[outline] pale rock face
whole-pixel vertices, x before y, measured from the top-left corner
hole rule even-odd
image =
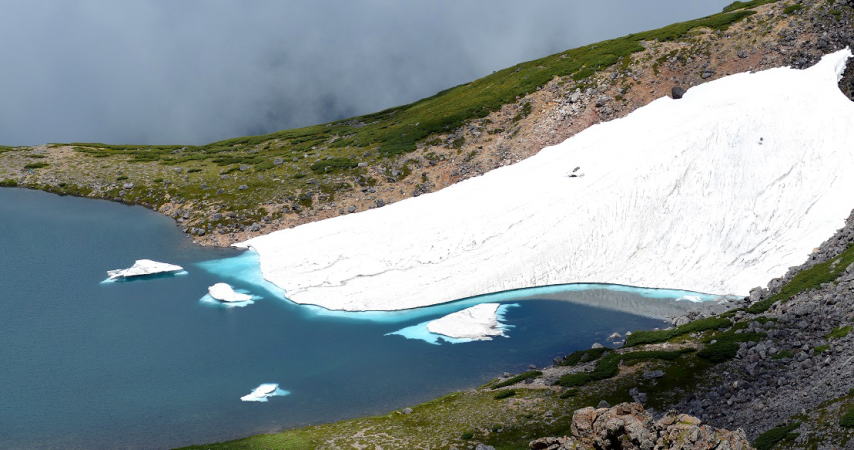
[[[208,288],[209,295],[214,299],[225,302],[242,302],[249,301],[253,299],[252,295],[236,292],[229,284],[220,282],[213,285]]]
[[[145,259],[135,260],[135,262],[131,268],[111,270],[107,271],[108,279],[126,278],[163,273],[177,272],[183,270],[181,266]]]
[[[802,262],[828,236],[841,226],[854,206],[854,126],[854,104],[841,93],[836,84],[851,52],[847,49],[826,56],[815,66],[805,70],[781,68],[729,76],[689,89],[682,99],[661,98],[621,119],[596,125],[523,161],[456,184],[442,190],[379,208],[278,231],[237,244],[258,251],[263,277],[285,290],[288,298],[296,302],[343,310],[392,310],[419,307],[502,290],[576,282],[600,282],[744,295],[752,288]],[[577,166],[584,177],[571,176]]]
[[[477,340],[490,340],[495,336],[505,336],[497,316],[498,310],[501,305],[497,303],[482,303],[466,309],[453,313],[427,323],[427,328],[429,332],[455,338]]]

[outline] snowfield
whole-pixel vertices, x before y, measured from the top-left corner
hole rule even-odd
[[[841,227],[854,205],[854,105],[836,86],[850,53],[848,49],[825,56],[816,66],[805,70],[782,68],[733,75],[692,88],[679,100],[661,98],[621,119],[596,125],[515,165],[503,167],[436,192],[375,209],[278,231],[236,245],[258,251],[263,277],[285,290],[292,301],[343,310],[392,310],[419,307],[501,290],[573,282],[603,282],[740,295],[803,262],[812,250]]]

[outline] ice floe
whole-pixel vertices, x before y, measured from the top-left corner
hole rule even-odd
[[[837,83],[850,53],[848,49],[828,55],[809,69],[780,68],[728,76],[692,88],[679,100],[660,98],[620,119],[596,125],[523,161],[453,185],[442,190],[374,209],[273,232],[238,244],[258,251],[264,277],[286,291],[286,296],[294,302],[341,310],[397,310],[437,304],[487,293],[534,286],[581,282],[603,282],[652,287],[673,287],[724,294],[742,294],[802,262],[813,249],[840,227],[854,206],[854,126],[854,104],[840,92]],[[584,177],[570,177],[577,166]]]
[[[138,259],[131,267],[123,269],[107,270],[108,280],[114,280],[152,275],[173,273],[176,274],[183,271],[183,267],[177,265],[155,261],[148,259]]]
[[[424,322],[389,333],[386,335],[398,335],[409,339],[420,340],[437,345],[445,342],[454,344],[478,341],[492,340],[493,337],[507,337],[506,331],[513,326],[504,323],[506,310],[519,304],[483,303],[449,314],[438,319]]]
[[[253,300],[253,296],[252,295],[235,291],[229,284],[220,282],[208,287],[208,293],[213,299],[225,302],[245,302]]]
[[[477,340],[490,340],[495,336],[504,336],[504,331],[496,316],[498,309],[501,305],[496,303],[484,303],[453,313],[429,322],[426,327],[431,333],[438,334],[454,338]]]
[[[248,394],[240,398],[241,401],[248,402],[267,402],[269,397],[276,396],[285,396],[290,394],[290,392],[279,388],[279,385],[275,383],[262,383]]]

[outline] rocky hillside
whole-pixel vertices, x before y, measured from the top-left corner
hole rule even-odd
[[[547,145],[556,144],[595,123],[620,117],[653,99],[728,74],[785,65],[808,67],[821,55],[851,44],[852,10],[850,0],[823,0],[783,1],[756,0],[734,3],[719,14],[590,45],[511,67],[412,104],[338,122],[260,136],[237,138],[202,146],[145,146],[80,143],[11,148],[0,146],[0,185],[28,187],[56,192],[142,204],[174,218],[183,229],[204,244],[225,245],[263,233],[334,216],[382,206],[398,200],[434,191],[459,181],[526,158]],[[853,74],[845,78],[849,91]]]

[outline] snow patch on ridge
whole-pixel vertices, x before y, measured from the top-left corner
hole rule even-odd
[[[596,125],[515,165],[503,167],[436,192],[375,209],[282,230],[237,244],[258,251],[264,278],[285,290],[292,301],[343,310],[391,310],[420,307],[490,292],[580,281],[691,288],[697,291],[742,294],[804,260],[808,254],[841,225],[854,206],[854,149],[854,104],[839,91],[837,83],[850,53],[848,49],[828,55],[809,70],[781,68],[729,76],[690,89],[681,100],[661,98],[621,119]],[[567,177],[574,167],[581,167],[585,177]]]

